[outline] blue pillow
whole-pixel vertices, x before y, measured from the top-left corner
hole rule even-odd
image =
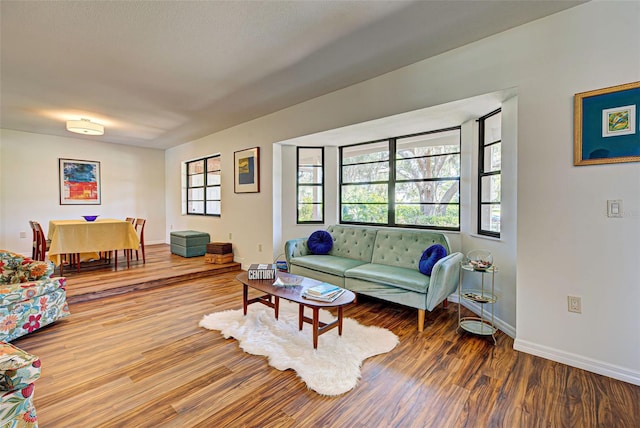
[[[443,258],[447,256],[447,250],[442,245],[436,244],[427,248],[423,253],[419,263],[419,270],[422,274],[430,276],[433,268],[438,261]]]
[[[307,241],[307,245],[309,249],[313,254],[320,255],[324,255],[329,253],[332,248],[333,244],[333,240],[329,232],[323,230],[319,230],[312,233],[309,237]]]

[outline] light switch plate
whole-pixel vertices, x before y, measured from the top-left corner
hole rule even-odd
[[[622,200],[607,200],[607,216],[610,217],[619,218],[623,217],[622,204]]]

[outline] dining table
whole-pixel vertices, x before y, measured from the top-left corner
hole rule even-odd
[[[49,259],[57,266],[61,265],[66,254],[79,254],[81,261],[96,259],[100,257],[99,253],[121,250],[138,250],[140,245],[139,239],[132,223],[125,220],[113,219],[100,219],[95,221],[77,220],[49,220],[48,237],[50,244],[48,255]],[[116,268],[117,266],[117,252],[116,254]]]

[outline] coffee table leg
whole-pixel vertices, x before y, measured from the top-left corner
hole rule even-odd
[[[301,331],[303,328],[304,307],[304,305],[300,304],[299,304],[299,330]]]
[[[243,311],[245,316],[247,315],[248,299],[248,285],[244,284],[243,285]]]
[[[317,349],[318,344],[319,322],[319,308],[315,307],[313,307],[313,345],[314,349]]]
[[[338,326],[339,336],[343,335],[342,334],[343,320],[343,308],[341,305],[338,309]]]
[[[275,315],[275,319],[278,319],[279,313],[279,297],[275,296],[274,295],[275,299],[274,307]]]

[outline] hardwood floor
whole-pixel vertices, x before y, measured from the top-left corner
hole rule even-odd
[[[361,380],[355,389],[339,397],[323,397],[307,389],[292,370],[281,372],[269,366],[264,358],[243,353],[234,339],[225,339],[217,332],[198,327],[201,316],[216,311],[241,308],[241,285],[234,280],[239,271],[225,272],[206,277],[196,270],[201,260],[166,257],[167,248],[159,248],[144,267],[120,270],[111,276],[99,271],[68,275],[68,289],[78,297],[70,303],[71,316],[13,342],[42,359],[42,376],[35,384],[35,403],[41,427],[459,427],[640,427],[640,387],[515,351],[512,339],[500,332],[495,347],[490,339],[456,333],[457,304],[428,313],[424,333],[417,333],[415,310],[360,296],[356,305],[345,308],[345,316],[355,318],[362,324],[384,326],[398,335],[401,343],[391,352],[364,360]],[[137,282],[157,284],[144,290],[89,299],[82,298],[79,289],[100,297],[98,286],[106,281],[136,288],[127,282],[134,275]],[[162,287],[154,262],[169,264],[160,269],[169,271],[169,285]],[[175,271],[195,269],[192,277],[177,282]]]
[[[203,262],[203,257],[185,258],[171,253],[169,245],[146,245],[146,255],[147,263],[143,263],[141,254],[138,261],[134,256],[128,267],[123,251],[118,252],[118,267],[116,271],[113,259],[109,265],[102,261],[82,263],[80,272],[73,268],[63,268],[63,275],[68,278],[67,298],[70,303],[85,301],[137,290],[141,290],[181,282],[188,278],[193,279],[207,277],[220,273],[241,270],[241,263],[212,264]]]

